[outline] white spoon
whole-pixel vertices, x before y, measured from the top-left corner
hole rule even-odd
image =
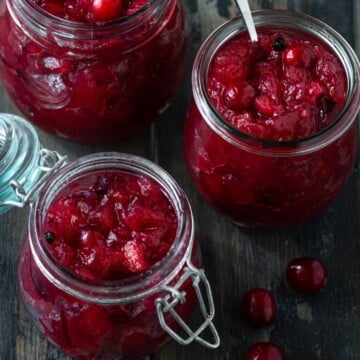
[[[239,8],[245,22],[245,24],[249,34],[251,42],[254,43],[258,42],[258,38],[256,30],[254,23],[249,5],[248,0],[236,0],[236,2]]]

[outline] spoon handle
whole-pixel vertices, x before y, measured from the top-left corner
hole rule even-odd
[[[246,25],[250,38],[251,42],[257,42],[258,40],[257,32],[256,31],[248,1],[249,0],[236,0],[237,3]]]

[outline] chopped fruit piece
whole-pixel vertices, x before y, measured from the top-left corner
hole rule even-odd
[[[327,269],[324,264],[320,261],[314,258],[310,257],[300,257],[292,260],[288,265],[286,271],[286,278],[289,285],[295,290],[301,293],[308,295],[315,294],[319,292],[326,286],[328,279]]]
[[[306,43],[303,45],[294,45],[286,49],[283,55],[283,60],[285,65],[288,65],[301,66],[305,68],[309,68],[313,65],[315,61],[315,57],[313,53],[310,49],[306,47]]]
[[[246,318],[251,325],[258,327],[271,325],[275,319],[277,310],[276,306],[276,302],[271,292],[265,289],[260,288],[256,288],[248,291],[245,295],[243,299],[242,309]]]
[[[92,247],[103,244],[104,242],[104,237],[102,233],[96,230],[89,228],[91,229],[87,229],[81,230],[79,237],[80,242],[77,247],[83,248],[88,247]]]
[[[96,21],[100,21],[104,22],[107,21],[111,21],[117,19],[120,15],[123,7],[122,0],[91,0],[89,12],[93,15]]]
[[[250,107],[255,96],[256,91],[252,85],[248,83],[244,84],[241,84],[241,86],[231,86],[226,89],[224,93],[224,101],[227,106],[232,110],[238,111],[246,109]]]
[[[137,231],[143,230],[149,228],[153,228],[158,227],[164,224],[165,217],[163,211],[155,209],[150,209],[136,203],[133,207],[131,207],[124,219],[124,223],[132,230]]]
[[[263,342],[252,345],[248,352],[246,360],[285,360],[285,356],[283,351],[276,345],[269,342]]]
[[[261,95],[257,97],[256,96],[255,103],[256,104],[254,104],[257,110],[262,114],[266,116],[272,116],[275,110],[274,101],[273,103],[272,99],[265,95]]]
[[[123,248],[124,259],[124,265],[130,272],[135,273],[140,273],[146,271],[149,267],[148,263],[147,263],[142,245],[138,241],[130,241],[125,244]]]

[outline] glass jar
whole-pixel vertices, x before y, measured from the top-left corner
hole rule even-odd
[[[191,176],[200,194],[218,211],[236,223],[246,226],[276,227],[292,225],[310,219],[326,208],[337,196],[349,177],[355,162],[358,142],[358,132],[356,118],[360,104],[359,77],[359,61],[349,45],[340,35],[327,25],[309,16],[289,11],[257,11],[253,15],[257,29],[279,30],[300,33],[303,38],[311,37],[324,44],[338,57],[345,71],[347,80],[347,91],[345,105],[332,125],[317,134],[301,140],[293,141],[268,141],[243,133],[224,119],[210,99],[207,87],[209,64],[221,46],[240,33],[246,31],[242,18],[236,18],[224,24],[214,31],[201,46],[194,63],[192,78],[194,100],[189,108],[184,133],[184,143],[186,163]]]
[[[201,267],[200,247],[194,237],[194,226],[191,208],[186,196],[173,179],[163,169],[146,159],[126,154],[108,152],[89,155],[68,163],[67,158],[46,149],[41,149],[35,167],[42,174],[27,192],[19,181],[13,180],[12,185],[19,198],[0,202],[0,207],[31,205],[28,231],[21,249],[18,268],[20,295],[27,311],[41,333],[66,353],[80,359],[125,359],[152,354],[171,338],[184,345],[196,341],[209,348],[216,348],[219,344],[219,337],[213,324],[214,306],[209,283]],[[174,240],[165,256],[147,270],[118,280],[100,280],[77,275],[57,259],[50,250],[44,227],[45,219],[54,200],[81,189],[86,190],[94,177],[109,172],[135,175],[154,181],[169,201],[176,215],[176,232]],[[195,331],[186,322],[197,305],[204,320]],[[207,340],[200,336],[207,327],[214,338]],[[67,256],[65,249],[61,256]]]
[[[32,0],[5,0],[0,3],[0,74],[8,93],[16,105],[29,121],[48,132],[74,141],[86,143],[108,143],[136,133],[151,123],[166,106],[169,100],[175,93],[183,74],[188,32],[182,0],[150,0],[144,7],[128,17],[106,23],[92,24],[81,23],[62,19],[45,12]]]

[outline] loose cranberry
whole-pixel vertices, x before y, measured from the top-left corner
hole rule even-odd
[[[267,326],[273,323],[276,316],[277,309],[275,300],[271,292],[265,289],[260,288],[256,288],[248,291],[245,295],[243,299],[243,311],[246,317],[250,324],[258,327],[263,326]]]
[[[262,343],[258,343],[251,346],[248,352],[246,360],[285,360],[285,356],[283,351],[276,345],[270,342],[260,342]]]
[[[317,293],[325,287],[327,283],[328,279],[328,275],[327,270],[324,264],[320,261],[312,257],[300,257],[292,260],[288,265],[286,271],[286,278],[289,285],[294,289],[299,292],[304,294],[309,295]]]
[[[93,0],[90,5],[90,12],[94,17],[96,21],[109,21],[114,20],[120,16],[123,7],[122,0]]]

